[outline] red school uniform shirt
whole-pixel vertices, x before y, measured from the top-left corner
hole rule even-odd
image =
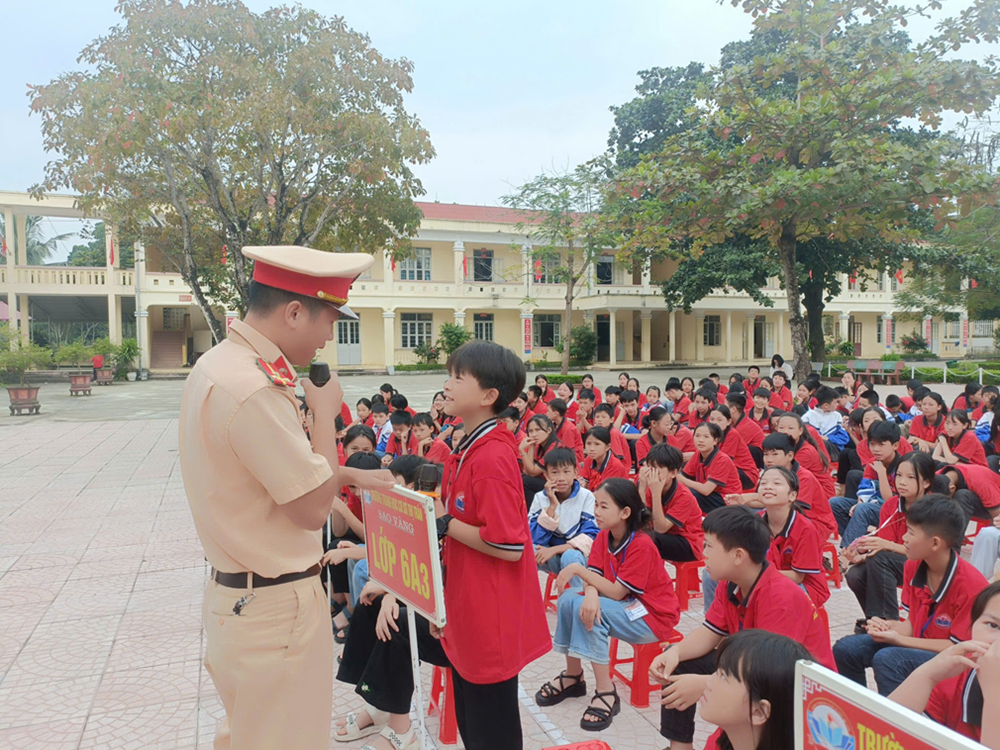
[[[700,507],[688,487],[676,479],[670,487],[665,487],[661,498],[661,502],[666,518],[674,524],[667,533],[680,536],[687,540],[697,560],[703,559],[704,541],[704,533],[702,523],[703,514]],[[645,500],[647,506],[652,510],[653,499],[651,490],[647,489]]]
[[[755,390],[759,387],[761,387],[761,380],[762,379],[758,378],[754,380],[746,379],[743,380],[743,388],[746,393],[752,395]]]
[[[755,410],[748,410],[745,417],[746,419],[751,421],[759,427],[765,437],[772,432],[770,421],[771,415],[771,411],[765,408],[760,419],[755,416]]]
[[[759,470],[744,440],[734,428],[730,427],[726,430],[721,447],[722,451],[731,457],[737,469],[741,470],[752,479],[759,475]]]
[[[673,413],[680,415],[686,419],[691,411],[692,406],[692,402],[686,395],[682,395],[680,399],[674,403]]]
[[[547,387],[540,400],[547,404],[556,398],[556,394],[551,387]]]
[[[744,414],[738,422],[734,423],[733,428],[743,439],[748,447],[762,448],[762,444],[764,437],[764,432],[760,425],[750,419]]]
[[[869,448],[867,438],[858,443],[856,448],[859,460],[865,468],[869,467],[874,461],[874,457]],[[897,452],[898,456],[903,456],[913,451],[913,447],[906,438],[901,438]]]
[[[717,392],[719,396],[724,398],[729,392],[729,388],[726,384],[719,383],[717,387]]]
[[[583,460],[584,456],[583,447],[583,439],[579,432],[576,428],[575,423],[568,419],[564,419],[556,431],[556,436],[564,445],[572,450],[576,456],[578,462]]]
[[[939,435],[943,434],[944,428],[945,417],[939,414],[937,425],[930,425],[924,415],[916,416],[910,423],[910,436],[932,443],[936,441]]]
[[[585,459],[580,476],[582,480],[586,480],[588,488],[593,492],[604,480],[615,477],[628,479],[628,471],[623,463],[613,455],[613,451],[609,450],[599,468],[594,460]]]
[[[794,405],[794,398],[792,392],[787,386],[783,386],[779,391],[775,391],[775,393],[779,394],[783,405],[781,408],[785,411],[790,411]]]
[[[706,412],[704,416],[700,416],[696,409],[692,407],[689,412],[688,419],[688,428],[693,431],[701,424],[708,422],[710,410]]]
[[[957,470],[965,486],[958,489],[971,489],[979,498],[987,510],[1000,506],[1000,476],[988,468],[973,464],[961,464],[945,467],[942,472],[951,469]]]
[[[664,566],[657,549],[650,536],[642,532],[634,532],[614,548],[609,530],[602,530],[594,540],[588,561],[588,568],[611,582],[621,582],[629,592],[645,606],[647,614],[642,618],[658,639],[665,640],[674,635],[674,628],[679,621],[680,609],[672,581]]]
[[[957,409],[964,411],[968,411],[969,409],[967,398],[964,394],[960,394],[955,400],[951,408],[952,410]]]
[[[978,683],[976,670],[970,669],[955,677],[939,682],[932,690],[924,710],[925,714],[934,721],[960,734],[977,742],[981,739],[982,712],[984,707],[982,691]]]
[[[449,537],[444,541],[444,595],[449,620],[440,641],[453,667],[465,679],[478,684],[492,684],[515,677],[525,666],[552,649],[534,557],[531,552],[531,538],[524,502],[523,480],[517,466],[517,453],[511,433],[491,419],[470,432],[445,463],[442,488],[449,515],[478,528],[482,541],[496,548],[525,551],[517,562],[501,560],[481,553]]]
[[[451,451],[448,445],[441,439],[435,438],[427,447],[423,455],[424,458],[432,463],[443,464]]]
[[[813,446],[805,440],[801,440],[800,444],[796,449],[795,458],[803,468],[813,473],[828,498],[835,496],[835,482],[828,469],[824,466],[819,454]]]
[[[907,412],[912,409],[915,403],[913,399],[908,396],[901,396],[900,399],[902,405]]]
[[[651,432],[648,432],[637,440],[635,444],[636,450],[636,457],[637,465],[643,466],[650,451],[654,446],[665,442],[670,445],[669,436],[662,441],[655,441]]]
[[[879,523],[875,536],[897,544],[903,544],[903,537],[907,529],[906,520],[907,502],[896,495],[884,502],[880,510]]]
[[[542,415],[546,415],[547,411],[547,404],[540,397],[533,405],[528,405],[526,411],[526,416]]]
[[[799,481],[799,491],[797,497],[798,502],[803,506],[802,514],[812,521],[820,535],[822,543],[832,536],[836,536],[838,528],[829,500],[818,480],[813,473],[803,468],[795,461],[793,469]]]
[[[384,454],[394,457],[398,457],[402,455],[412,455],[417,453],[418,449],[418,442],[411,432],[410,432],[404,446],[396,437],[395,433],[390,433],[385,447]]]
[[[895,482],[898,466],[901,460],[901,456],[897,453],[890,465],[886,469],[887,477],[894,496],[896,493]],[[875,470],[873,462],[864,468],[863,478],[868,480],[877,485],[878,481],[878,476]],[[879,493],[881,496],[881,489],[879,486]]]
[[[957,442],[953,444],[952,439],[948,439],[949,445],[953,454],[959,458],[962,463],[982,466],[987,467],[986,455],[982,444],[976,436],[974,430],[970,429],[966,429],[959,438]]]
[[[735,465],[730,457],[717,448],[704,461],[701,454],[696,452],[685,466],[684,471],[685,476],[699,483],[713,482],[716,486],[718,492],[723,498],[728,494],[738,494],[743,492],[741,481]]]
[[[571,420],[575,423],[578,415],[579,407],[578,403],[574,402],[567,405],[567,410],[565,418]]]
[[[806,424],[806,429],[808,429],[811,435],[819,447],[819,449],[826,457],[828,461],[831,459],[827,448],[826,441],[817,428],[810,424]]]
[[[612,427],[609,431],[611,435],[611,451],[618,460],[625,464],[627,469],[630,462],[631,464],[631,452],[628,440],[620,431]]]
[[[803,515],[792,509],[782,530],[773,537],[768,553],[768,561],[779,570],[789,570],[804,575],[802,583],[816,607],[820,607],[831,597],[822,565],[821,543],[820,534],[815,525]],[[766,519],[766,511],[761,511],[760,515]]]
[[[720,580],[716,596],[705,618],[704,626],[722,637],[734,634],[744,629],[758,628],[773,633],[786,636],[803,644],[815,660],[832,671],[837,671],[831,648],[830,636],[811,598],[796,584],[781,574],[775,566],[766,562],[746,597],[741,598],[737,584]]]
[[[971,639],[971,609],[974,599],[988,584],[982,573],[952,550],[949,564],[941,583],[936,593],[931,591],[928,584],[928,569],[925,561],[909,560],[905,563],[901,596],[902,607],[909,613],[913,636],[930,639],[950,639],[954,644]]]
[[[683,453],[695,453],[696,449],[693,438],[693,432],[682,425],[678,425],[676,432],[667,438],[669,444],[681,451]]]
[[[785,403],[781,395],[772,391],[769,399],[768,406],[772,408],[786,410]]]
[[[346,402],[342,402],[341,411],[340,415],[343,421],[345,428],[353,422],[353,418],[352,413],[349,407]]]

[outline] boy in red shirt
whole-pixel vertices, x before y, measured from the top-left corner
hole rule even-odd
[[[765,436],[765,432],[758,423],[748,418],[746,414],[747,398],[744,393],[730,393],[726,398],[726,403],[730,410],[732,417],[732,427],[744,440],[759,467],[762,466],[762,444]]]
[[[573,421],[567,418],[567,406],[565,401],[558,397],[548,403],[546,415],[553,425],[556,437],[575,453],[578,461],[582,461],[584,457],[583,440]]]
[[[699,425],[708,421],[711,410],[717,403],[715,391],[709,388],[703,387],[694,393],[693,405],[689,412],[688,421],[688,426],[692,431]]]
[[[942,469],[939,473],[949,481],[948,493],[963,509],[967,518],[990,520],[1000,515],[1000,475],[985,467],[969,464],[958,464]]]
[[[975,597],[987,584],[986,579],[971,564],[960,558],[955,550],[963,541],[966,523],[961,507],[945,495],[929,494],[917,501],[906,513],[907,530],[903,538],[907,561],[904,566],[902,597],[902,606],[910,615],[904,623],[873,617],[868,620],[867,633],[843,637],[833,648],[838,669],[843,675],[862,685],[866,685],[865,668],[872,666],[880,695],[889,695],[918,667],[951,645],[969,639],[971,627],[970,608]]]
[[[758,628],[789,637],[803,644],[817,662],[834,670],[828,632],[808,594],[766,561],[771,541],[770,532],[764,520],[751,510],[737,506],[728,506],[711,512],[704,520],[706,570],[719,584],[720,592],[706,616],[704,623],[656,658],[649,673],[664,685],[661,698],[661,735],[671,741],[670,750],[691,750],[694,732],[695,707],[704,692],[707,676],[714,672],[716,659],[715,649],[724,637],[745,629]]]
[[[577,410],[574,419],[577,429],[581,436],[585,436],[594,425],[595,392],[585,388],[578,393],[576,402]]]
[[[684,393],[680,380],[676,378],[671,378],[666,385],[665,392],[667,399],[673,402],[673,414],[678,415],[685,420],[687,419],[691,408],[691,401]]]
[[[685,464],[681,453],[677,448],[661,442],[651,448],[639,475],[639,491],[653,515],[653,538],[662,559],[674,562],[696,561],[702,558],[704,539],[701,508],[688,488],[676,478]]]
[[[1000,713],[993,709],[1000,704],[1000,582],[995,582],[979,593],[972,606],[971,640],[950,647],[916,669],[888,698],[918,713],[923,713],[935,721],[987,747],[1000,747]]]
[[[595,427],[602,427],[609,430],[612,439],[611,446],[612,452],[616,458],[628,467],[628,463],[631,459],[631,453],[629,442],[621,432],[614,427],[614,408],[609,404],[605,403],[595,407],[593,421]]]
[[[760,368],[752,364],[748,369],[748,377],[743,382],[744,391],[748,393],[753,393],[761,385]]]
[[[392,459],[402,455],[416,455],[418,440],[412,433],[412,418],[405,410],[392,412],[389,420],[392,430],[385,447],[384,454],[382,461],[384,467],[388,466]]]
[[[543,393],[541,388],[536,385],[528,386],[527,393],[527,411],[531,415],[546,414],[547,403],[543,400]]]
[[[595,427],[590,430],[586,437],[584,446],[586,459],[585,458],[580,476],[582,484],[593,492],[607,479],[613,477],[628,478],[628,471],[623,463],[614,456],[611,445],[612,439],[610,431],[602,427]]]
[[[433,463],[443,464],[451,450],[444,441],[434,436],[434,421],[430,413],[419,413],[412,420],[411,436],[418,442],[414,453]]]
[[[449,620],[443,631],[431,626],[432,634],[439,636],[452,667],[457,726],[466,747],[520,750],[523,744],[518,699],[518,675],[525,666],[551,650],[551,640],[544,611],[524,501],[524,490],[517,464],[517,449],[510,431],[497,425],[496,417],[524,387],[525,367],[513,352],[490,341],[471,341],[461,346],[448,360],[449,378],[444,387],[447,412],[463,421],[468,433],[447,458],[441,493],[447,511],[437,519],[439,537],[444,537],[445,601]]]

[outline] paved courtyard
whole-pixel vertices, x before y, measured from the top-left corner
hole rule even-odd
[[[177,455],[177,409],[182,382],[118,384],[85,400],[55,397],[66,386],[48,385],[42,393],[43,416],[35,418],[0,418],[0,603],[0,748],[60,749],[89,748],[209,748],[222,711],[213,686],[202,665],[205,646],[199,609],[208,571],[185,498]],[[525,746],[533,750],[594,737],[578,728],[585,702],[577,698],[541,712],[528,697],[563,668],[560,657],[551,653],[528,667],[521,676]],[[623,700],[623,712],[601,736],[616,750],[665,747],[657,732],[658,709],[635,710]],[[834,592],[827,606],[834,639],[849,632],[860,612],[846,587]],[[419,408],[429,402],[442,377],[436,375],[392,379]],[[351,403],[375,391],[385,377],[357,377],[344,382]],[[352,688],[336,684],[333,703],[334,717],[358,708]],[[681,620],[680,631],[686,632],[701,622],[699,599]],[[436,741],[437,718],[428,721]],[[597,379],[603,385],[614,377],[605,373]],[[698,743],[709,733],[699,724]],[[425,670],[425,690],[430,688],[430,670]],[[942,388],[949,401],[958,392]]]

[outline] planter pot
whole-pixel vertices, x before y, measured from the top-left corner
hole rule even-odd
[[[20,415],[25,412],[29,414],[38,414],[40,411],[40,405],[37,398],[39,390],[39,386],[7,386],[9,397],[11,402],[9,407],[11,415]]]
[[[97,377],[96,381],[97,385],[111,385],[113,381],[113,377],[114,373],[112,368],[102,368],[97,370]]]
[[[137,378],[137,374],[135,371],[131,371],[126,374],[127,380],[130,382],[135,382]]]
[[[84,395],[91,396],[92,380],[92,374],[70,374],[70,392],[71,396]]]

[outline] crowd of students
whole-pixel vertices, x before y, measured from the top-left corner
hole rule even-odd
[[[1000,701],[1000,583],[992,583],[1000,545],[1000,391],[970,384],[952,406],[917,380],[907,383],[907,396],[882,396],[848,371],[834,388],[812,375],[792,392],[790,367],[776,356],[767,376],[754,366],[723,383],[715,373],[697,384],[688,376],[645,388],[626,372],[602,391],[587,374],[580,387],[539,376],[524,390],[524,369],[513,353],[488,342],[470,342],[451,357],[447,385],[420,414],[389,384],[341,411],[340,462],[358,468],[387,467],[398,483],[438,497],[448,623],[443,633],[419,618],[417,646],[422,660],[452,670],[459,730],[469,748],[520,748],[517,677],[523,667],[551,649],[566,656],[565,669],[539,687],[534,699],[541,707],[588,696],[579,725],[593,732],[610,726],[622,705],[609,671],[610,638],[636,645],[672,641],[654,661],[650,675],[662,684],[661,733],[675,750],[693,747],[695,710],[718,728],[708,748],[791,748],[793,663],[806,656],[864,685],[871,666],[878,692],[989,747],[1000,749],[1000,718],[982,710],[984,703]],[[402,605],[367,577],[360,497],[346,486],[325,534],[336,638],[345,644],[338,678],[354,685],[365,707],[338,721],[335,739],[346,742],[379,732],[370,748],[405,750],[420,747],[408,715],[413,686],[406,629],[398,627]],[[665,564],[703,562],[704,623],[682,638],[675,632],[681,609]],[[843,572],[861,612],[853,634],[832,644],[824,608],[835,567]],[[553,574],[558,598],[554,633],[549,635],[537,572]],[[976,521],[971,564],[959,555],[970,521]],[[588,690],[584,662],[589,662],[595,684]],[[832,543],[840,554],[823,558]]]

